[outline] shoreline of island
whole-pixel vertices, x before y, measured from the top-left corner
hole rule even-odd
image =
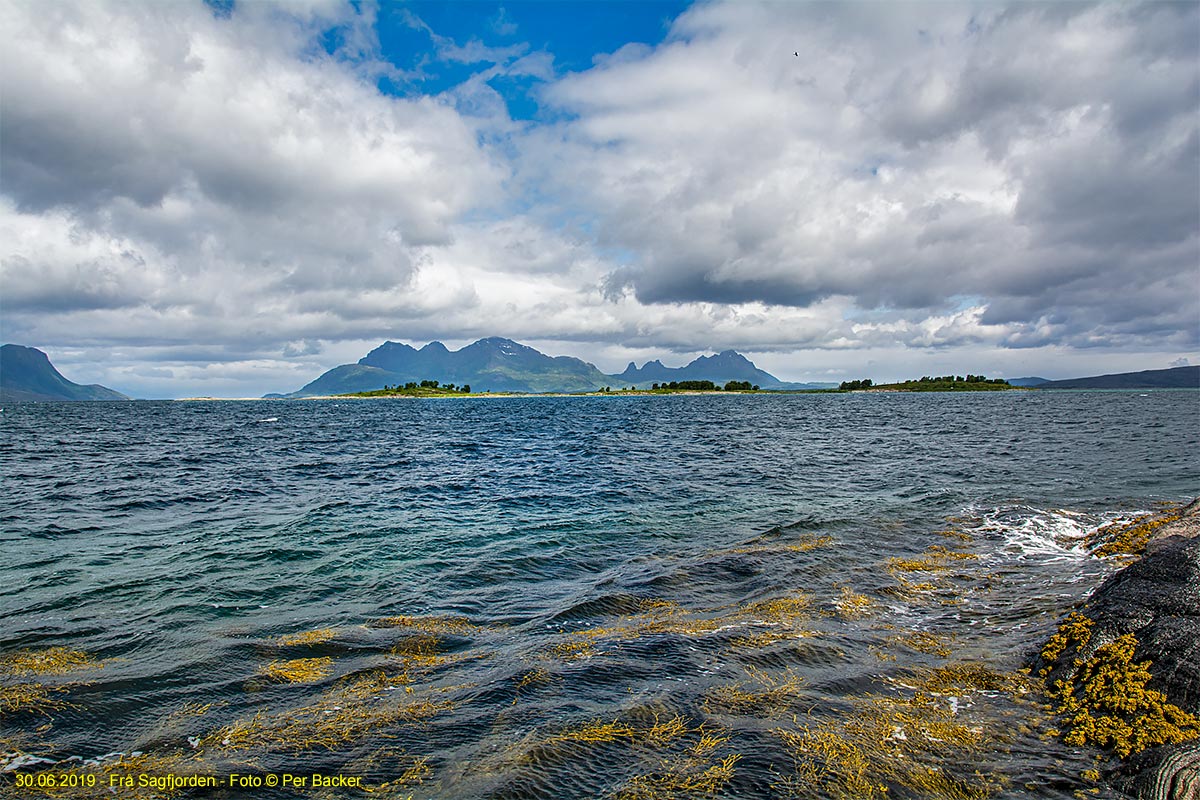
[[[394,392],[374,391],[327,395],[314,395],[299,397],[249,397],[245,398],[197,397],[174,398],[176,402],[253,401],[370,400],[473,399],[502,398],[668,397],[687,396],[774,396],[872,394],[910,394],[925,393],[954,394],[1005,391],[1033,391],[1037,388],[1011,385],[963,388],[905,388],[893,384],[851,389],[828,388],[818,389],[642,389],[597,390],[574,392],[507,392],[493,391],[469,392],[410,392],[402,390]]]

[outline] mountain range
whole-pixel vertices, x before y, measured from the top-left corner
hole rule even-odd
[[[1046,381],[1034,385],[1040,389],[1144,389],[1167,388],[1200,388],[1200,366],[1182,366],[1173,368],[1060,380]]]
[[[734,380],[773,390],[829,388],[835,383],[784,383],[733,350],[697,358],[684,367],[671,368],[654,359],[639,367],[633,361],[618,375],[605,374],[592,364],[573,357],[552,357],[508,339],[493,337],[481,339],[454,352],[436,340],[418,349],[405,344],[389,341],[372,350],[356,363],[337,366],[293,393],[265,395],[270,398],[298,398],[377,390],[387,386],[429,380],[470,386],[473,391],[546,393],[595,391],[604,387],[644,389],[674,381],[709,380],[719,385]],[[43,351],[19,345],[5,343],[0,349],[0,402],[130,400],[126,395],[98,384],[82,385],[70,381],[57,371]],[[1053,381],[1038,377],[1010,378],[1011,385],[1051,389],[1119,389],[1200,388],[1200,365]]]
[[[414,381],[429,380],[471,386],[472,391],[515,392],[578,392],[595,391],[607,386],[649,388],[655,383],[689,380],[708,380],[721,384],[731,380],[748,381],[765,389],[818,388],[834,384],[785,384],[732,350],[696,359],[685,367],[669,368],[656,359],[639,368],[632,362],[620,375],[607,375],[588,362],[568,356],[550,357],[535,349],[504,338],[483,338],[454,352],[436,340],[418,349],[406,344],[388,341],[373,350],[356,363],[335,367],[295,392],[267,397],[297,398],[375,390],[387,385],[400,385]]]
[[[657,383],[686,380],[709,380],[721,384],[731,380],[746,381],[765,389],[783,388],[784,384],[772,375],[758,368],[743,356],[732,350],[727,350],[713,356],[701,356],[682,368],[668,368],[658,360],[649,361],[640,368],[632,361],[623,372],[613,377],[621,386],[630,385],[645,388]]]
[[[418,349],[403,343],[388,341],[373,350],[356,363],[337,366],[295,392],[266,397],[298,398],[377,390],[387,386],[429,380],[470,386],[473,391],[545,393],[596,391],[604,387],[649,389],[652,385],[689,380],[709,380],[719,385],[735,379],[770,390],[829,388],[837,385],[829,383],[785,383],[731,349],[712,356],[702,356],[682,367],[667,367],[657,359],[638,366],[632,361],[621,374],[607,375],[592,364],[570,356],[550,357],[537,350],[505,338],[488,337],[453,352],[437,340]],[[1180,367],[1168,369],[1054,381],[1036,377],[1010,379],[1013,385],[1052,389],[1087,388],[1131,389],[1158,388],[1195,388],[1200,386],[1200,367]]]
[[[85,385],[76,384],[62,376],[52,364],[45,353],[34,348],[5,343],[0,349],[0,401],[6,402],[25,401],[89,401],[130,400],[127,396],[99,384]]]

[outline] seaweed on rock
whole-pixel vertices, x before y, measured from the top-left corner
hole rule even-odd
[[[1150,661],[1134,662],[1137,637],[1126,633],[1114,641],[1100,646],[1091,657],[1073,659],[1066,676],[1055,680],[1049,692],[1057,704],[1057,712],[1065,718],[1064,742],[1076,745],[1088,744],[1108,749],[1123,758],[1152,746],[1181,743],[1200,736],[1200,719],[1170,702],[1164,693],[1146,687],[1152,677]],[[1047,666],[1040,671],[1043,676],[1048,676],[1068,647],[1086,645],[1091,638],[1091,620],[1076,612],[1065,622],[1041,651]]]

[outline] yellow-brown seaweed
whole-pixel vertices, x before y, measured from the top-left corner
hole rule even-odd
[[[327,657],[295,659],[286,661],[274,661],[262,668],[261,673],[271,681],[289,683],[307,683],[321,680],[332,674],[333,668],[332,658]]]

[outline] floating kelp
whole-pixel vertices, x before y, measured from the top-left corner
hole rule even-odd
[[[51,711],[61,709],[70,705],[59,696],[69,691],[65,686],[50,686],[34,683],[22,683],[8,686],[0,686],[0,716],[11,716],[21,714],[35,714],[46,715]]]
[[[521,757],[522,762],[536,761],[543,763],[578,759],[582,754],[577,750],[582,747],[629,764],[635,773],[619,785],[609,796],[623,800],[664,800],[674,798],[714,796],[732,780],[736,763],[741,759],[740,753],[719,753],[726,749],[731,738],[702,725],[692,725],[685,716],[655,714],[652,719],[640,722],[631,719],[597,720],[561,730],[536,744]],[[626,753],[624,757],[616,755],[622,750]]]
[[[342,774],[363,777],[362,790],[376,800],[409,800],[413,797],[412,788],[420,785],[433,776],[433,769],[427,756],[411,756],[403,751],[395,751],[390,748],[384,748],[349,763],[341,770]],[[346,797],[346,790],[342,788],[334,789],[330,788],[313,795],[321,800],[332,800]]]
[[[548,683],[552,681],[553,677],[550,672],[543,668],[538,667],[525,673],[517,682],[516,687],[518,691],[529,686]]]
[[[336,631],[332,628],[324,628],[280,636],[278,641],[279,645],[284,647],[311,646],[326,643],[336,638]]]
[[[545,686],[555,682],[561,682],[561,678],[541,667],[537,667],[523,674],[516,682],[515,693],[512,704],[517,705],[521,698],[522,691],[532,687]]]
[[[854,591],[848,587],[841,587],[839,597],[833,601],[837,615],[844,619],[858,619],[871,615],[876,610],[873,601],[865,595]]]
[[[227,700],[209,703],[187,702],[177,707],[162,716],[139,738],[139,742],[148,750],[153,750],[158,745],[170,747],[177,746],[179,742],[185,738],[193,749],[199,746],[201,736],[207,726],[204,720],[215,708],[228,706]]]
[[[577,727],[564,729],[543,741],[545,745],[567,742],[606,743],[624,740],[656,746],[663,746],[693,731],[682,716],[675,715],[664,721],[656,715],[652,724],[640,726],[617,720],[611,722],[597,721],[589,722]]]
[[[553,645],[544,651],[544,655],[560,660],[573,660],[594,655],[596,651],[596,643],[603,641],[628,641],[654,635],[700,636],[711,633],[722,627],[722,620],[691,612],[674,602],[655,599],[642,599],[637,602],[638,613],[619,616],[609,624],[597,626],[569,633],[571,640]]]
[[[622,739],[635,740],[639,739],[639,731],[630,725],[617,721],[610,722],[592,721],[575,728],[565,729],[545,740],[545,744],[554,744],[560,742],[612,742]]]
[[[427,668],[436,666],[444,659],[441,650],[441,639],[432,635],[418,635],[403,639],[391,648],[390,654],[399,657],[404,663],[406,667],[422,667]]]
[[[940,545],[932,545],[920,556],[911,558],[891,557],[884,562],[884,567],[895,581],[895,586],[881,588],[880,592],[914,604],[927,604],[936,603],[952,606],[962,602],[963,582],[981,581],[981,576],[971,571],[954,570],[954,566],[965,567],[967,563],[978,559],[978,555]]]
[[[450,634],[464,636],[483,630],[484,626],[474,624],[464,617],[448,616],[426,616],[400,615],[381,618],[368,623],[368,627],[377,628],[387,628],[404,627],[432,634]]]
[[[1014,697],[1025,695],[1033,690],[1033,684],[1026,671],[1000,672],[980,662],[964,661],[920,671],[915,682],[905,682],[901,685],[914,687],[917,691],[934,695],[969,695],[975,693],[1004,693]]]
[[[415,760],[413,764],[403,771],[399,776],[375,785],[367,787],[366,791],[376,798],[394,798],[398,800],[402,797],[411,798],[412,794],[408,791],[411,787],[420,785],[431,776],[433,772],[426,757],[420,757]]]
[[[639,601],[640,612],[618,617],[611,623],[568,633],[569,640],[549,646],[541,656],[566,661],[597,655],[597,646],[601,641],[622,642],[650,636],[702,637],[724,632],[731,633],[727,644],[736,649],[761,649],[781,642],[817,635],[813,631],[802,628],[815,615],[812,596],[803,592],[794,592],[785,596],[756,601],[745,605],[698,612],[690,611],[675,603],[661,600]]]
[[[63,647],[53,647],[39,650],[25,650],[0,657],[0,672],[18,676],[25,675],[61,675],[79,670],[100,668],[105,665],[84,651]]]
[[[351,676],[342,681],[336,688],[334,692],[334,699],[341,697],[346,697],[361,701],[367,701],[380,696],[384,693],[404,689],[408,694],[414,691],[409,684],[410,680],[406,673],[399,674],[382,669],[375,669]]]
[[[447,643],[438,636],[422,633],[401,640],[390,649],[389,655],[396,660],[406,682],[414,681],[453,664],[490,657],[490,651],[470,650],[451,652],[444,649]]]
[[[881,588],[881,593],[913,604],[926,604],[931,603],[939,599],[939,594],[943,595],[947,594],[945,588],[930,581],[913,581],[901,575],[895,575],[896,581],[895,586]],[[959,593],[955,592],[950,597],[957,597]]]
[[[319,681],[331,675],[333,671],[333,663],[330,657],[319,657],[317,658],[304,658],[285,661],[274,661],[264,666],[261,670],[261,674],[269,680],[276,682],[295,683],[307,683]]]
[[[57,676],[84,670],[103,668],[104,664],[84,651],[63,647],[53,647],[42,649],[28,649],[0,657],[0,674],[19,677],[36,676]],[[61,697],[73,686],[81,685],[78,681],[59,686],[24,680],[0,686],[0,716],[10,717],[24,714],[49,716],[50,712],[72,706]]]
[[[776,676],[762,670],[748,665],[745,669],[749,681],[716,686],[709,689],[704,696],[703,707],[707,713],[745,716],[770,717],[793,712],[798,700],[803,694],[804,679],[790,670]]]
[[[223,750],[264,750],[287,752],[321,749],[332,751],[345,744],[396,726],[422,722],[453,707],[453,702],[447,699],[417,698],[407,692],[396,695],[374,694],[366,686],[353,682],[323,695],[315,703],[272,714],[261,712],[248,719],[236,721],[203,738],[204,745]]]
[[[812,596],[802,592],[795,592],[787,596],[755,602],[748,605],[731,615],[754,620],[780,623],[791,622],[811,617],[813,604]]]
[[[714,797],[733,779],[735,766],[741,758],[741,754],[732,754],[713,762],[708,761],[702,756],[693,753],[677,760],[665,760],[660,771],[633,777],[612,796],[617,800],[673,800],[677,798]]]
[[[814,637],[818,635],[816,631],[798,630],[788,627],[775,627],[765,630],[756,631],[730,639],[729,645],[732,650],[762,650],[786,642],[795,642],[799,640]]]
[[[646,612],[651,612],[671,614],[681,613],[685,611],[684,607],[676,601],[668,600],[660,598],[639,598],[637,602],[638,607]]]
[[[951,643],[955,638],[950,635],[945,635],[924,631],[912,631],[887,638],[888,645],[900,646],[921,653],[943,657],[949,657],[952,652]]]
[[[596,648],[591,640],[579,640],[555,643],[543,651],[543,656],[550,659],[562,661],[572,661],[590,657],[596,654]]]
[[[780,553],[803,553],[832,545],[834,541],[833,536],[825,535],[804,534],[795,542],[775,542],[760,544],[753,544],[727,550],[720,552],[730,554],[757,554]]]
[[[916,558],[889,558],[886,563],[887,570],[893,574],[915,572],[940,573],[949,571],[955,562],[978,559],[977,555],[954,550],[938,545],[932,545],[926,550],[924,555]]]
[[[970,697],[980,693],[1027,691],[1023,676],[999,674],[980,665],[961,664],[918,673],[903,681],[891,681],[895,693],[868,695],[852,699],[850,710],[840,716],[776,732],[795,761],[795,773],[780,780],[776,788],[791,797],[884,798],[896,786],[921,797],[949,800],[983,800],[1004,786],[1003,777],[970,771],[976,755],[1008,733],[994,721],[989,723],[959,714]]]

